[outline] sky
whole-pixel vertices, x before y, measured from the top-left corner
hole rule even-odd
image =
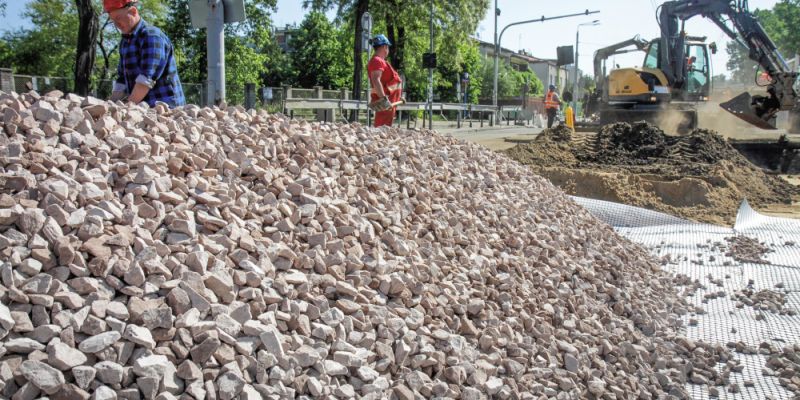
[[[511,27],[503,35],[502,46],[514,50],[526,49],[539,58],[555,58],[557,46],[575,45],[576,31],[579,24],[599,20],[600,25],[580,27],[579,58],[579,68],[587,74],[592,74],[592,57],[596,49],[631,38],[637,34],[648,40],[656,37],[659,33],[654,10],[663,0],[574,0],[555,2],[548,0],[496,0],[502,13],[498,19],[498,32],[510,23],[542,17],[549,17],[598,10],[598,14],[535,23]],[[708,37],[707,42],[717,42],[719,50],[712,58],[712,70],[714,74],[726,73],[727,56],[724,45],[729,41],[728,37],[711,22],[701,17],[695,17],[687,22],[686,29],[690,35]],[[301,0],[278,0],[276,14],[272,16],[275,27],[302,21],[305,14]],[[0,16],[0,30],[30,27],[30,22],[21,18],[20,14],[29,0],[9,0],[5,18]],[[494,24],[492,11],[494,0],[489,0],[493,3],[475,33],[482,41],[493,42]],[[644,55],[640,53],[633,53],[612,58],[609,65],[618,64],[623,67],[630,66],[640,66]],[[751,9],[772,8],[778,0],[750,0]],[[333,10],[328,17],[334,17]]]
[[[597,14],[515,26],[507,29],[502,38],[502,46],[512,50],[526,49],[539,58],[555,58],[557,46],[575,45],[578,24],[599,20],[600,25],[580,27],[578,64],[581,70],[592,75],[592,58],[595,50],[631,38],[637,34],[648,41],[660,35],[655,13],[656,7],[664,1],[657,0],[579,0],[561,1],[539,0],[497,0],[497,6],[501,11],[498,21],[498,33],[507,25],[515,22],[539,18],[579,13],[588,10],[601,12]],[[727,56],[724,45],[730,40],[718,27],[708,20],[701,17],[696,17],[686,21],[687,34],[695,36],[707,36],[707,43],[716,42],[720,50],[712,58],[712,70],[715,75],[726,72]],[[485,42],[493,42],[494,32],[494,17],[492,13],[493,3],[476,32]],[[618,64],[622,67],[641,66],[645,54],[637,52],[618,56],[609,60],[609,65]],[[750,0],[750,10],[772,8],[778,0]]]

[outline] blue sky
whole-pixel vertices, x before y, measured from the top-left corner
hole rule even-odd
[[[598,14],[511,27],[504,33],[502,46],[515,50],[523,49],[530,50],[536,57],[555,58],[557,46],[575,45],[577,25],[597,19],[601,23],[597,26],[584,26],[580,28],[579,67],[588,73],[592,72],[592,57],[596,49],[631,38],[637,34],[648,40],[660,35],[655,15],[656,6],[664,1],[656,0],[581,0],[559,1],[531,0],[498,0],[498,8],[502,9],[498,22],[498,31],[508,24],[519,21],[581,12],[587,9],[592,11],[599,10]],[[713,70],[715,74],[726,72],[727,55],[725,51],[725,44],[730,40],[716,25],[701,17],[696,17],[687,21],[686,30],[691,35],[708,37],[707,42],[717,42],[720,51],[712,58]],[[492,43],[494,32],[494,21],[491,10],[481,23],[477,32],[482,40]],[[615,63],[625,66],[641,65],[644,53],[631,53],[615,57]],[[763,8],[772,8],[777,0],[750,0],[750,9]]]
[[[498,31],[509,24],[517,21],[568,14],[590,10],[599,10],[601,14],[530,24],[509,28],[504,35],[502,45],[513,50],[525,49],[542,58],[555,58],[556,46],[574,45],[577,25],[597,19],[601,22],[599,26],[585,26],[580,28],[579,61],[581,70],[591,72],[591,60],[593,52],[598,48],[630,38],[637,34],[649,39],[659,35],[655,17],[655,9],[662,0],[575,0],[555,2],[548,0],[497,0],[502,15],[498,18]],[[709,42],[716,42],[721,50],[712,59],[714,74],[726,72],[725,64],[727,60],[725,44],[729,39],[711,22],[700,17],[687,21],[687,33],[697,36],[707,36]],[[300,22],[306,12],[302,7],[302,0],[278,0],[278,8],[273,20],[276,26]],[[7,15],[0,19],[0,30],[30,26],[29,22],[22,19],[20,14],[29,0],[9,0]],[[482,41],[493,42],[494,26],[492,6],[475,33]],[[639,53],[620,56],[611,61],[622,66],[640,65],[643,56]],[[750,0],[750,8],[771,8],[778,0]],[[418,33],[427,35],[427,31]]]

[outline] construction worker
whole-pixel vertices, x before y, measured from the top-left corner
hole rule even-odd
[[[556,118],[561,102],[559,97],[556,91],[556,86],[551,84],[547,93],[545,97],[545,106],[547,117],[547,127],[551,129]]]
[[[400,76],[386,60],[389,53],[390,42],[384,34],[379,34],[371,40],[374,51],[374,55],[369,62],[367,67],[371,88],[370,102],[369,106],[375,113],[375,119],[374,126],[378,127],[386,125],[391,127],[395,114],[396,107],[392,104],[401,101],[402,93],[402,82]]]
[[[111,98],[113,100],[125,100],[134,103],[146,102],[152,107],[158,102],[163,102],[172,107],[185,105],[185,100],[177,69],[171,42],[161,30],[145,22],[137,10],[138,0],[103,0],[104,10],[122,34],[119,50],[120,58]]]

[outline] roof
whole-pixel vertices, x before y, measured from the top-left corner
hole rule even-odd
[[[500,52],[501,55],[505,54],[509,54],[511,57],[518,58],[530,63],[534,63],[541,62],[542,59],[538,58],[534,56],[520,53],[504,47],[501,47]],[[481,40],[473,37],[472,39],[478,42],[479,46],[487,48],[494,52],[494,44],[487,42]]]

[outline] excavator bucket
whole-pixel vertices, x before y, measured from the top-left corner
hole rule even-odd
[[[772,130],[776,129],[773,123],[760,117],[756,112],[752,97],[749,93],[745,92],[726,102],[719,104],[722,108],[739,118],[761,129]],[[774,117],[770,119],[774,122]]]

